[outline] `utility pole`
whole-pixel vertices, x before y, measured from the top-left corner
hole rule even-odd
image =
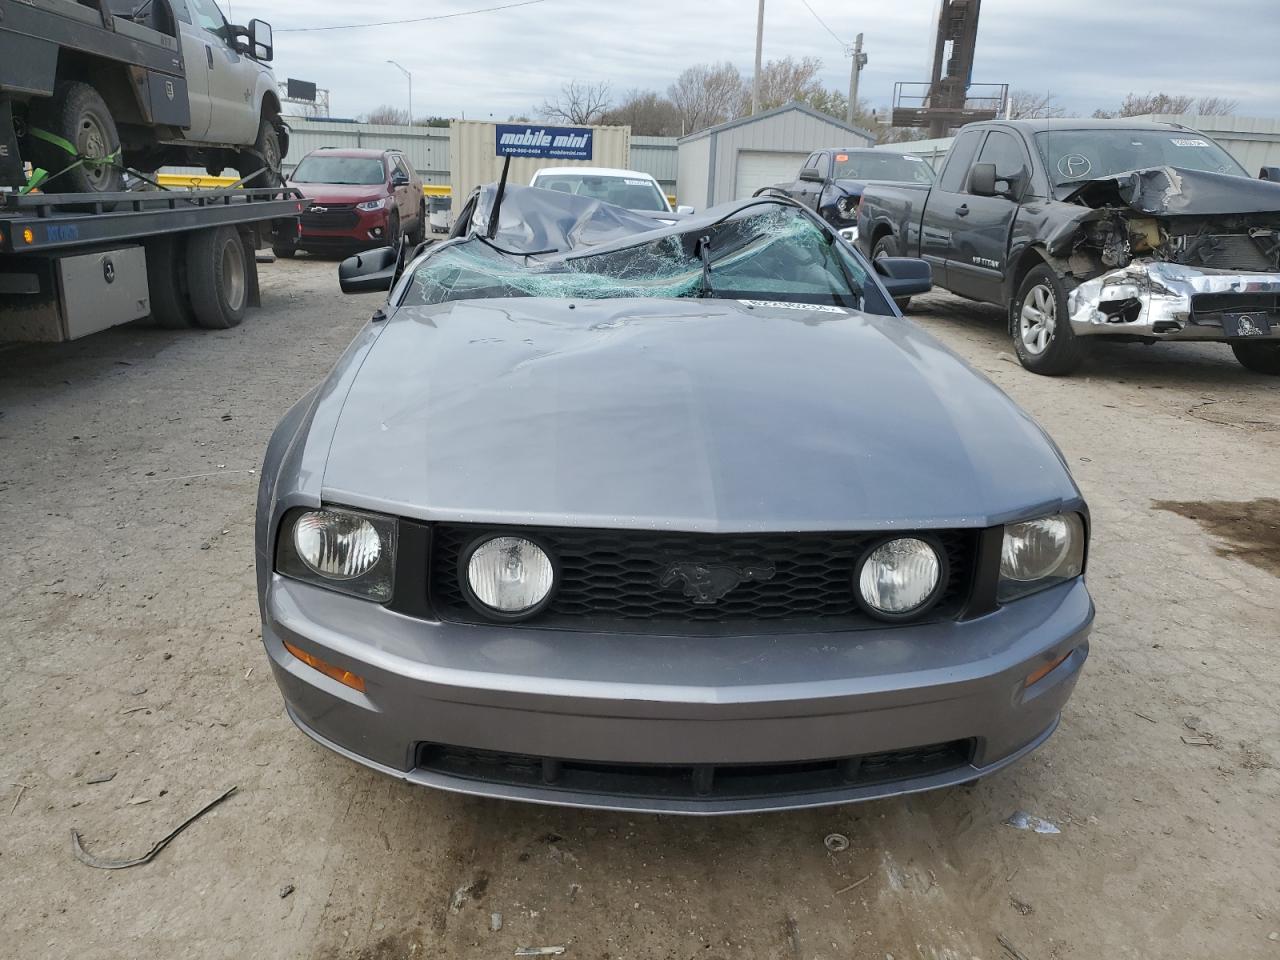
[[[853,48],[848,103],[846,115],[846,123],[853,126],[857,103],[857,97],[860,73],[868,61],[867,55],[862,52],[863,34],[858,33]]]
[[[755,55],[755,66],[752,84],[752,106],[751,111],[752,115],[758,114],[760,107],[760,78],[762,66],[762,42],[765,0],[759,0]]]
[[[408,110],[409,116],[408,123],[409,127],[413,125],[412,92],[412,73],[394,60],[386,60],[387,63],[394,66],[402,72],[406,77],[408,81]]]

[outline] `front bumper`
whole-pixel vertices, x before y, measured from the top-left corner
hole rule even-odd
[[[387,236],[389,213],[387,207],[372,211],[354,210],[343,211],[342,226],[330,225],[303,219],[296,245],[304,249],[325,250],[356,250],[387,245],[391,242]]]
[[[1280,340],[1280,273],[1248,273],[1155,261],[1133,263],[1083,283],[1068,294],[1068,311],[1073,332],[1078,336],[1109,335],[1134,336],[1146,339],[1237,342],[1247,339]],[[1260,336],[1240,336],[1224,328],[1223,314],[1243,314],[1265,318],[1271,330]]]
[[[609,634],[425,621],[272,574],[264,601],[263,639],[290,716],[303,731],[340,754],[406,781],[466,793],[564,805],[703,814],[787,809],[871,799],[965,782],[1000,769],[1036,747],[1051,734],[1086,657],[1094,607],[1080,579],[1018,601],[978,620],[832,633],[703,637]],[[712,789],[704,795],[653,788],[638,777],[634,789],[594,789],[584,780],[537,784],[424,764],[424,744],[595,764],[613,770],[615,765],[776,765],[883,754],[962,740],[973,746],[960,763],[886,781],[822,784],[778,778],[778,789],[744,795]],[[285,642],[365,678],[363,694],[311,668],[284,649]],[[1029,672],[1064,657],[1063,663],[1029,687],[1024,683]]]

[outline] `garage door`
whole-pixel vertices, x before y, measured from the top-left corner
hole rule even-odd
[[[808,153],[752,151],[740,151],[737,161],[735,183],[735,200],[749,197],[759,188],[796,180],[802,162],[808,157]]]

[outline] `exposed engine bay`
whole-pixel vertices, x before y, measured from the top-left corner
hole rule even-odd
[[[1280,334],[1280,192],[1273,184],[1207,172],[1163,167],[1125,173],[1088,182],[1065,199],[1084,208],[1079,217],[1057,228],[1049,249],[1065,260],[1069,274],[1082,282],[1068,295],[1072,326],[1077,334],[1131,334],[1140,338],[1229,339]]]

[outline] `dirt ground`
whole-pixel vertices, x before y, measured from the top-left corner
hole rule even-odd
[[[565,960],[788,958],[1111,960],[1122,958],[1280,958],[1280,580],[1280,383],[1242,370],[1223,347],[1109,345],[1073,380],[1038,379],[1014,361],[997,311],[938,294],[917,301],[912,315],[1025,405],[1060,443],[1094,511],[1090,584],[1098,609],[1091,658],[1057,735],[1033,757],[971,788],[811,812],[707,820],[562,810],[465,798],[404,786],[323,751],[290,726],[260,646],[251,558],[256,467],[275,421],[331,364],[379,301],[339,295],[333,263],[301,260],[263,267],[264,307],[234,331],[176,332],[120,328],[69,345],[0,348],[0,888],[0,955],[17,958],[504,958],[522,946],[565,946]],[[71,830],[99,857],[134,857],[230,786],[239,790],[145,865],[118,871],[92,870],[72,857]],[[1021,831],[1003,822],[1019,809],[1054,822],[1060,834]],[[831,832],[848,836],[849,849],[832,854],[823,843]]]

